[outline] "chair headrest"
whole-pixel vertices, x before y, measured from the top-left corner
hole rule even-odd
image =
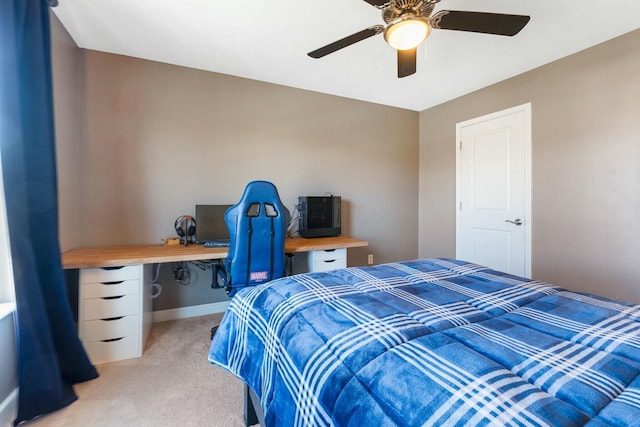
[[[280,199],[275,185],[267,181],[252,181],[247,185],[239,202],[233,208],[237,208],[237,212],[243,215],[254,216],[267,216],[269,217],[281,215],[286,208]],[[259,205],[258,211],[254,211],[257,205]]]

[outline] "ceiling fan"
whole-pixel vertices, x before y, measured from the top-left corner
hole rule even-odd
[[[341,39],[308,53],[311,58],[320,58],[346,47],[383,32],[386,42],[397,50],[398,78],[406,77],[416,72],[416,56],[417,46],[425,40],[432,29],[440,29],[453,30],[509,36],[515,36],[530,20],[530,16],[466,11],[442,10],[432,15],[434,7],[441,0],[363,0],[382,11],[382,17],[386,25],[375,25]]]

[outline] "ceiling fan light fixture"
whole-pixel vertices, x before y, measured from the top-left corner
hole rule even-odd
[[[398,50],[406,50],[416,47],[426,39],[430,32],[431,28],[429,24],[426,20],[414,17],[411,17],[398,20],[387,27],[384,34],[384,38],[389,45]]]

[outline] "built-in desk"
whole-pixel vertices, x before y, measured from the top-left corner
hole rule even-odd
[[[151,265],[159,263],[224,259],[228,252],[227,248],[210,248],[195,245],[140,245],[88,247],[74,249],[62,254],[63,269],[79,269],[78,314],[79,335],[93,363],[101,363],[141,356],[151,327],[152,319]],[[288,238],[285,243],[285,253],[307,253],[307,266],[310,271],[322,271],[346,266],[346,248],[369,246],[367,241],[345,236],[320,238]]]
[[[226,258],[228,252],[227,248],[206,248],[202,245],[139,245],[88,247],[74,249],[64,253],[62,257],[62,264],[64,269],[77,269],[103,267],[109,267],[139,264],[149,264],[170,262],[189,261]],[[312,238],[287,238],[285,242],[285,252],[290,253],[321,251],[329,251],[337,249],[368,246],[368,241],[345,236]]]

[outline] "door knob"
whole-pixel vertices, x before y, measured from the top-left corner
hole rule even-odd
[[[519,226],[523,224],[523,222],[520,218],[513,220],[505,220],[505,222],[514,224],[515,225]]]

